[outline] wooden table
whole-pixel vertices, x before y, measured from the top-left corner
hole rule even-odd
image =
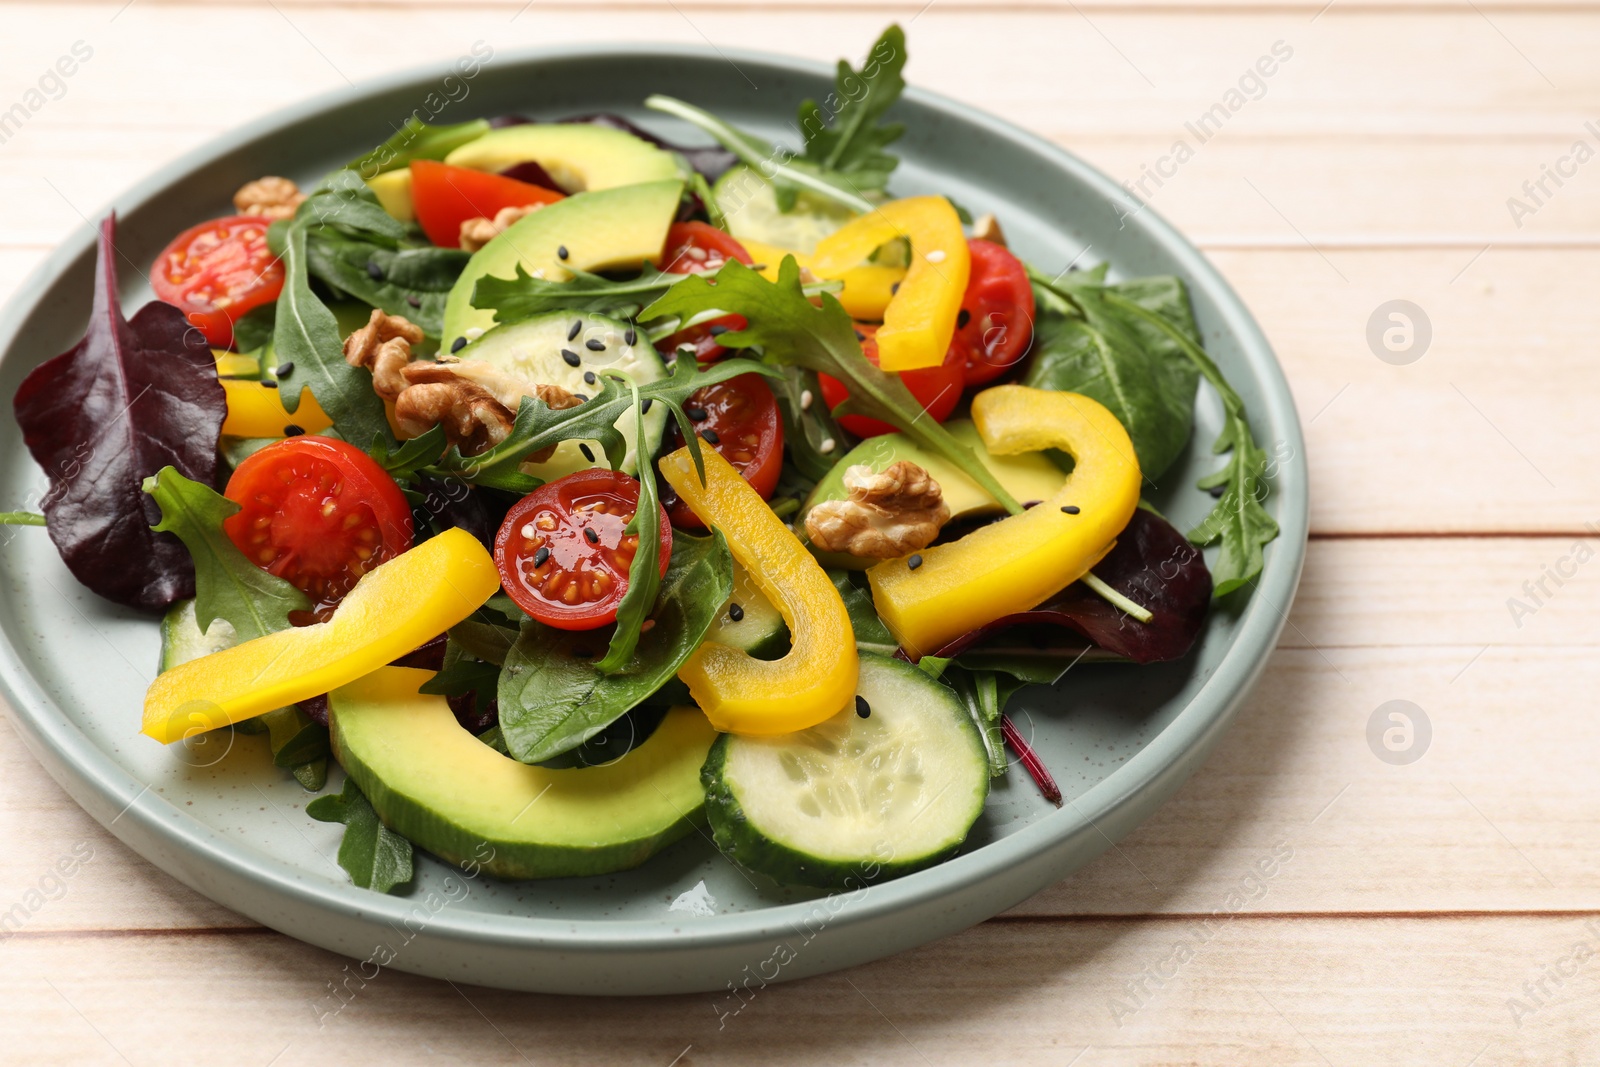
[[[748,3],[731,0],[622,0],[610,4],[115,1],[110,4],[0,3],[0,107],[9,106],[79,40],[94,54],[0,149],[0,296],[128,182],[229,127],[294,99],[490,42],[496,47],[608,37],[761,47],[825,59],[859,55],[890,18],[910,30],[910,80],[1000,114],[1066,145],[1119,179],[1172,170],[1150,199],[1216,261],[1257,314],[1287,369],[1306,427],[1314,490],[1312,543],[1298,602],[1262,685],[1209,765],[1119,848],[1009,913],[946,941],[853,971],[768,989],[721,1029],[709,995],[620,1002],[518,995],[386,973],[320,1030],[311,1006],[347,961],[266,930],[193,894],[122,847],[65,797],[8,731],[0,730],[0,903],[21,900],[74,848],[93,856],[0,952],[0,1058],[8,1062],[914,1063],[1551,1064],[1600,1063],[1600,861],[1598,566],[1600,499],[1588,480],[1600,448],[1600,366],[1594,332],[1600,265],[1600,135],[1600,5],[1581,1],[1071,0]],[[1405,366],[1379,360],[1366,339],[1374,310],[1395,298],[1419,305],[1431,325],[1431,345]],[[1423,708],[1433,736],[1421,759],[1383,763],[1366,741],[1373,710],[1399,698]],[[1180,167],[1160,159],[1275,43],[1290,54]]]

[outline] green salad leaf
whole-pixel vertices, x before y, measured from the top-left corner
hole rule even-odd
[[[637,278],[615,280],[584,271],[573,271],[571,279],[559,282],[531,277],[519,261],[514,279],[486,275],[476,282],[472,296],[473,307],[494,310],[496,323],[514,323],[551,311],[563,310],[606,314],[628,320],[685,276],[664,272],[647,263]]]
[[[437,342],[442,335],[444,310],[448,295],[471,255],[457,248],[387,246],[376,239],[355,237],[329,228],[310,232],[308,243],[308,268],[313,275],[337,291],[389,314],[403,316],[421,328],[426,336]]]
[[[714,280],[690,275],[640,314],[646,319],[673,314],[684,319],[711,309],[744,316],[749,324],[744,330],[723,334],[719,342],[730,348],[762,347],[764,361],[777,366],[795,366],[833,376],[848,386],[850,397],[831,413],[836,416],[853,412],[890,423],[925,448],[947,458],[1014,514],[1023,510],[970,448],[953,438],[938,422],[923,417],[924,411],[896,374],[883,372],[865,359],[852,320],[832,294],[820,294],[821,306],[813,305],[801,288],[798,266],[792,256],[785,256],[776,282],[767,281],[761,274],[735,261],[727,262]]]
[[[206,486],[185,478],[169,465],[144,481],[143,488],[161,508],[162,520],[154,530],[173,533],[185,544],[194,562],[196,574],[195,614],[197,624],[203,633],[219,618],[231,625],[240,642],[288,628],[290,612],[308,610],[311,605],[305,594],[284,580],[264,571],[244,555],[222,529],[222,522],[240,510],[239,506]]]
[[[904,31],[892,23],[875,43],[860,71],[853,70],[845,60],[838,60],[834,91],[820,103],[807,99],[799,106],[798,121],[805,140],[804,158],[826,173],[841,175],[857,192],[882,192],[899,160],[884,150],[905,133],[903,124],[883,124],[881,119],[906,89],[902,71],[907,57]]]
[[[511,755],[525,763],[538,763],[574,748],[653,695],[668,682],[699,645],[732,591],[732,557],[720,531],[703,538],[676,532],[670,562],[651,616],[656,624],[641,636],[625,668],[611,674],[598,669],[603,633],[558,630],[529,619],[507,657],[498,688],[501,733]]]
[[[877,614],[870,592],[855,584],[849,571],[828,569],[827,574],[840,594],[850,619],[858,649],[892,656],[898,648],[898,643]],[[933,657],[922,657],[926,661]]]
[[[414,874],[412,845],[409,840],[384,826],[369,802],[353,779],[347,778],[341,794],[320,797],[306,805],[306,814],[319,821],[345,824],[345,830],[338,854],[338,862],[349,874],[355,885],[386,893],[410,881]]]
[[[435,126],[424,123],[414,113],[405,121],[397,132],[383,143],[347,164],[346,169],[354,172],[364,179],[370,179],[382,173],[403,168],[416,159],[442,160],[454,149],[487,133],[491,127],[487,120],[479,119],[457,124]]]
[[[639,464],[639,498],[635,515],[624,529],[625,534],[638,537],[637,548],[630,564],[627,587],[618,605],[615,628],[606,654],[594,668],[604,674],[614,674],[632,662],[644,621],[655,606],[661,582],[660,534],[661,516],[653,463],[648,458]],[[644,417],[637,385],[631,384],[638,441],[645,441]]]

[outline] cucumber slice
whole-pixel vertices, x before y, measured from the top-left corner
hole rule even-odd
[[[810,730],[771,737],[722,736],[713,747],[701,772],[714,839],[723,853],[743,867],[779,881],[833,889],[854,888],[928,867],[956,852],[983,809],[989,782],[988,758],[975,725],[955,693],[910,664],[866,652],[861,655],[858,697],[870,710],[864,719],[854,707]]]
[[[606,316],[575,312],[552,312],[520,322],[493,328],[458,352],[460,358],[486,361],[531,383],[556,385],[578,396],[591,396],[598,392],[598,383],[584,377],[610,371],[622,372],[642,384],[666,377],[666,366],[641,331],[628,324]],[[558,446],[549,461],[525,464],[526,472],[547,481],[575,471],[605,465],[605,456],[598,442],[565,441]],[[630,409],[615,423],[628,445],[622,471],[631,475],[637,471],[638,453],[635,419]],[[660,442],[666,419],[666,408],[656,404],[645,414],[646,454],[654,454]],[[596,459],[585,458],[582,448],[586,444]],[[571,353],[578,358],[576,367],[563,352]]]
[[[168,609],[160,624],[161,644],[159,671],[164,672],[184,663],[237,645],[237,635],[232,625],[221,619],[214,620],[208,631],[201,631],[196,620],[195,602],[192,598],[177,602]]]
[[[729,231],[735,238],[747,238],[778,247],[808,254],[813,252],[818,242],[856,216],[850,209],[804,191],[799,193],[793,210],[786,213],[779,210],[771,184],[757,172],[743,165],[732,167],[715,183],[712,192],[726,219]]]
[[[704,639],[737,648],[757,658],[774,659],[782,656],[789,648],[789,632],[783,617],[765,596],[745,569],[735,560],[733,564],[733,592]],[[737,604],[740,618],[735,619],[732,608]]]

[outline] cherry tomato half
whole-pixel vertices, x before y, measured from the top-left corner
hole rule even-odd
[[[1032,287],[1023,264],[1003,246],[982,239],[970,239],[971,271],[951,347],[963,360],[965,385],[984,384],[1000,376],[1027,352],[1031,341],[1035,303]]]
[[[212,347],[229,349],[233,343],[233,323],[248,311],[278,299],[285,277],[282,265],[269,249],[266,235],[270,220],[247,216],[231,216],[203,223],[183,232],[163,250],[152,268],[151,283],[157,297],[183,311],[190,323],[201,330]]]
[[[963,358],[953,345],[942,365],[900,372],[900,378],[927,414],[936,421],[943,422],[959,403],[963,387]],[[849,432],[863,438],[895,432],[897,428],[883,421],[860,415],[846,415],[839,418],[840,425]],[[819,375],[823,400],[831,410],[849,396],[847,387],[840,381],[824,373]],[[878,351],[875,336],[878,326],[859,322],[855,327],[862,336],[863,354],[874,366],[878,366]]]
[[[413,203],[418,222],[435,246],[459,248],[462,222],[478,217],[493,218],[503,208],[546,204],[562,199],[562,194],[546,188],[499,175],[427,160],[415,160],[410,164]]]
[[[388,473],[364,452],[347,443],[319,436],[298,436],[269,444],[243,461],[231,476],[224,494],[242,508],[223,522],[224,532],[251,561],[307,593],[321,618],[349,592],[363,574],[412,547],[413,521],[407,500]]]
[[[638,547],[638,536],[623,533],[638,508],[639,482],[624,474],[599,467],[574,473],[541,486],[510,509],[496,537],[494,555],[506,593],[531,617],[562,630],[591,630],[612,622],[628,585],[628,574]],[[671,554],[671,528],[663,508],[660,520],[660,572],[665,576]]]
[[[726,459],[765,500],[772,496],[781,473],[784,439],[781,419],[773,393],[760,374],[749,373],[695,391],[684,406],[700,437]],[[673,523],[684,529],[704,529],[704,525],[669,487],[663,487],[663,502]],[[684,445],[682,431],[674,424],[672,430],[672,450]]]
[[[715,270],[731,259],[748,266],[753,265],[753,259],[738,241],[723,231],[703,222],[691,221],[672,224],[668,231],[661,263],[663,272],[685,274]],[[716,339],[718,335],[743,329],[747,324],[746,318],[738,315],[727,315],[678,331],[660,343],[662,351],[672,353],[683,347],[692,348],[698,363],[710,363],[722,357],[727,351]]]

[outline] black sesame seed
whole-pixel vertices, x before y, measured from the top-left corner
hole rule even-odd
[[[284,435],[287,437],[294,437],[304,435],[306,431],[301,427],[294,424],[289,424],[284,427]]]
[[[581,403],[587,402],[590,398],[587,394],[575,393],[573,397]]]
[[[708,412],[703,408],[693,405],[684,407],[685,413],[692,421],[703,421],[708,418]]]
[[[569,342],[574,340],[582,329],[583,321],[580,319],[573,322],[568,332],[567,339]]]
[[[605,351],[606,346],[604,342],[596,339],[590,339],[585,342],[585,346],[591,351],[600,352]]]
[[[558,259],[565,260],[569,258],[569,253],[567,247],[564,245],[560,245],[557,250]]]
[[[383,270],[379,264],[374,261],[369,260],[366,266],[366,270],[370,278],[379,281],[383,280],[384,276]]]
[[[919,554],[912,554],[908,560],[908,568],[914,570],[921,566],[923,562],[923,557]]]
[[[644,398],[641,404],[641,412],[647,414],[649,411],[653,403],[653,398]]]
[[[728,612],[729,617],[735,622],[742,621],[745,614],[744,609],[737,603],[733,603],[729,605]]]
[[[598,544],[599,540],[598,534],[593,527],[584,527],[584,535],[587,541],[592,544]]]
[[[574,658],[581,659],[589,659],[593,657],[593,652],[586,648],[574,648],[571,653]]]
[[[860,342],[865,340],[865,334],[858,329],[854,331],[856,339]]]
[[[581,358],[577,353],[567,349],[561,349],[561,355],[564,361],[570,366],[575,368],[581,365]]]
[[[971,315],[967,309],[963,308],[959,312],[956,322],[957,328],[965,328],[970,321]]]
[[[1023,502],[1022,506],[1026,510],[1031,509],[1043,502],[1036,499]]]
[[[1208,491],[1214,498],[1220,498],[1225,495],[1227,488],[1226,484],[1223,484],[1211,487]]]
[[[1076,515],[1080,513],[1080,507],[1076,505],[1067,505],[1060,508],[1062,513],[1070,515]]]
[[[468,341],[464,336],[458,336],[452,343],[450,349],[451,353],[455,353],[467,345]]]
[[[857,695],[855,698],[855,708],[857,716],[863,719],[870,717],[871,711],[870,705],[864,697]]]
[[[586,443],[579,443],[579,450],[590,463],[595,462],[595,456],[590,446]],[[591,541],[595,540],[591,537]]]
[[[583,376],[585,383],[592,385],[596,384],[597,378],[594,372],[590,371],[586,371]]]
[[[720,336],[725,333],[729,332],[729,328],[725,325],[718,324],[708,327],[708,333],[712,336]]]
[[[291,361],[286,361],[277,367],[274,373],[276,377],[281,378],[292,374],[295,364]]]
[[[631,326],[625,331],[624,338],[625,345],[631,346],[635,344],[637,340],[637,331]]]
[[[274,380],[264,380],[260,383],[264,388],[273,389],[278,389],[278,382]]]
[[[415,294],[409,294],[406,299],[409,306],[413,308],[420,308],[421,304],[421,298]]]
[[[900,282],[896,282],[891,285],[891,295],[897,295],[898,290],[900,286]]]
[[[533,561],[535,567],[542,566],[550,557],[551,551],[548,546],[541,546],[535,554]]]
[[[700,436],[707,442],[715,446],[720,443],[720,437],[714,430],[707,428],[700,431]]]

